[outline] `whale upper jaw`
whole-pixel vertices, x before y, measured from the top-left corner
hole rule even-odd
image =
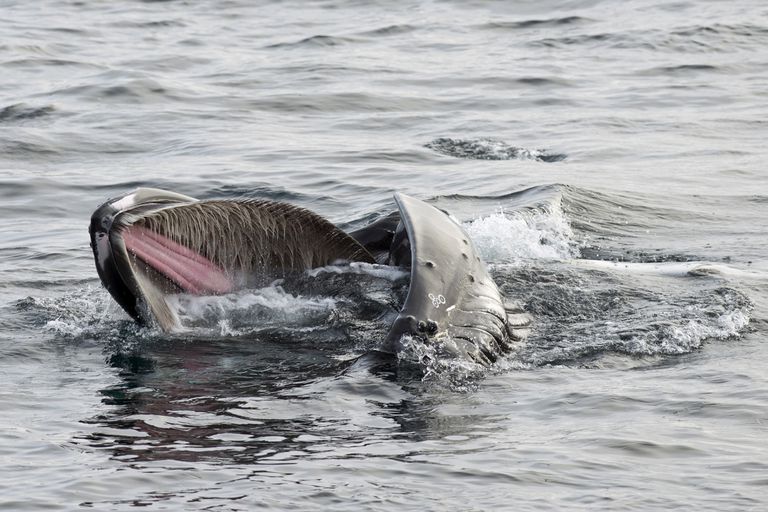
[[[158,189],[142,188],[102,204],[92,215],[89,230],[96,266],[101,281],[120,306],[136,321],[170,331],[180,328],[178,319],[164,298],[170,293],[184,292],[200,295],[226,293],[252,282],[242,277],[256,268],[266,271],[301,271],[338,260],[380,262],[409,267],[411,278],[407,297],[387,336],[384,348],[397,353],[406,334],[440,346],[442,354],[468,359],[488,366],[527,335],[531,319],[522,309],[505,301],[463,227],[445,212],[406,194],[394,194],[398,212],[348,235],[324,219],[300,207],[269,201],[200,201],[184,195]],[[244,244],[232,251],[220,248],[233,243]],[[254,261],[243,261],[242,251]]]

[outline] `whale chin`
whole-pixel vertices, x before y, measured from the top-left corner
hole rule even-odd
[[[266,200],[202,200],[159,189],[141,188],[102,204],[92,215],[89,229],[96,266],[101,281],[119,305],[135,320],[170,332],[180,328],[180,321],[166,299],[172,294],[217,295],[266,285],[273,281],[314,268],[345,262],[386,263],[410,268],[411,280],[406,300],[385,341],[383,349],[398,351],[403,335],[417,336],[430,343],[439,343],[448,355],[467,358],[488,366],[526,335],[530,321],[527,313],[505,302],[463,228],[442,211],[417,199],[399,193],[394,196],[399,210],[349,235],[312,211],[285,203]]]

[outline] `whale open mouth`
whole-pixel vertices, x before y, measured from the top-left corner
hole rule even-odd
[[[208,259],[175,241],[141,226],[130,226],[120,232],[127,251],[176,285],[185,292],[196,295],[211,295],[228,293],[236,289],[233,280],[224,269],[218,266]]]
[[[170,294],[216,295],[230,293],[242,288],[263,286],[290,273],[327,265],[339,260],[375,262],[369,252],[351,237],[320,216],[302,208],[272,201],[252,200],[204,201],[156,189],[139,189],[134,193],[106,202],[92,215],[90,229],[92,244],[98,272],[108,291],[131,316],[143,323],[155,323],[164,330],[171,331],[181,327],[178,318],[165,299]]]

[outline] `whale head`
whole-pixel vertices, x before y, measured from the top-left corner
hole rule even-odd
[[[89,231],[96,267],[103,284],[118,303],[131,317],[144,324],[155,324],[166,331],[179,327],[178,318],[165,299],[172,293],[212,295],[229,293],[241,288],[264,285],[291,272],[296,272],[341,261],[374,261],[368,251],[352,238],[321,217],[303,208],[279,202],[263,200],[221,200],[201,201],[176,193],[152,188],[142,188],[104,203],[92,214]]]

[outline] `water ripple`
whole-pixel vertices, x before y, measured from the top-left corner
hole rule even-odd
[[[349,37],[345,37],[322,35],[316,35],[292,42],[274,43],[266,47],[275,49],[280,48],[299,48],[316,47],[320,48],[325,47],[332,47],[355,42],[359,40]]]
[[[484,160],[530,160],[544,162],[557,162],[565,159],[567,155],[555,153],[542,149],[528,149],[509,145],[503,141],[489,138],[469,139],[437,138],[424,146],[444,155],[458,158]]]
[[[361,32],[358,34],[365,36],[390,36],[403,34],[412,32],[419,30],[419,26],[404,24],[397,24],[393,25],[390,25],[367,31]]]
[[[51,115],[57,109],[52,105],[48,105],[39,107],[35,107],[20,103],[18,104],[10,105],[0,109],[0,123],[7,122],[24,121],[22,120],[34,119]]]
[[[571,25],[581,25],[595,21],[588,18],[577,16],[566,16],[568,17],[545,19],[532,19],[517,21],[496,21],[478,25],[477,28],[482,29],[518,30],[522,29],[559,27]]]

